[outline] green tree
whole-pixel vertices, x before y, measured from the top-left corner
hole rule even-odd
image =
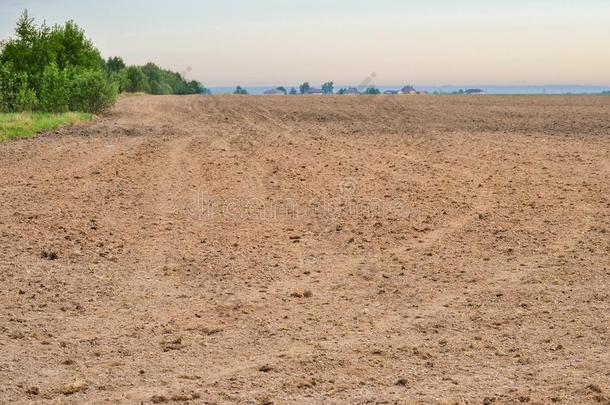
[[[92,69],[100,68],[103,62],[98,51],[93,45],[91,41],[86,38],[83,30],[73,21],[66,22],[63,26],[55,25],[52,29],[45,25],[37,26],[26,10],[19,19],[15,31],[15,37],[6,41],[3,46],[0,61],[5,62],[12,62],[16,71],[29,73],[30,79],[39,78],[46,65],[55,62],[61,71],[68,66]]]
[[[50,28],[44,24],[38,27],[25,10],[17,22],[14,37],[4,42],[0,51],[0,63],[3,67],[0,72],[3,91],[2,110],[18,111],[38,108],[49,111],[65,111],[70,105],[73,75],[69,72],[94,71],[104,75],[103,62],[99,52],[85,36],[84,31],[72,21]],[[101,93],[109,93],[114,88],[105,80],[106,89]]]
[[[333,94],[334,90],[334,84],[331,80],[330,82],[327,82],[322,85],[322,92],[325,94]]]
[[[280,86],[275,89],[281,92],[285,95],[289,94],[288,93],[285,87],[281,86]]]
[[[106,67],[107,71],[113,73],[111,72],[117,73],[125,69],[126,67],[125,63],[121,57],[109,57],[106,63]]]
[[[24,86],[16,93],[15,99],[14,110],[17,111],[32,111],[37,108],[38,104],[38,100],[36,94],[34,90]]]
[[[11,63],[0,63],[0,112],[11,112],[15,111],[17,93],[25,86],[27,88],[28,81],[27,78],[27,74],[22,73],[20,74],[15,71]]]
[[[105,111],[115,104],[117,93],[116,84],[111,82],[101,70],[83,70],[85,71],[75,72],[70,84],[70,99],[69,103],[71,111],[77,111],[95,113],[100,113]]]
[[[306,94],[311,88],[309,82],[305,82],[299,86],[300,93],[302,94]]]
[[[138,92],[150,92],[150,85],[146,76],[143,72],[141,68],[137,66],[131,66],[126,69],[126,75],[127,77],[126,84],[127,82],[126,91],[133,93]]]
[[[43,24],[38,26],[25,10],[17,22],[14,36],[6,41],[0,43],[0,111],[19,111],[25,109],[39,109],[49,111],[64,111],[69,108],[89,112],[98,112],[107,109],[115,100],[117,91],[142,92],[157,94],[210,94],[209,90],[196,80],[188,81],[179,73],[164,69],[150,62],[143,67],[134,66],[126,67],[122,58],[117,56],[103,60],[99,52],[78,25],[72,21],[50,27]]]
[[[246,89],[241,87],[242,86],[237,86],[237,87],[233,94],[240,95],[248,95],[248,93]]]
[[[129,81],[127,73],[127,69],[123,69],[117,72],[110,72],[108,76],[112,82],[116,84],[118,93],[126,92],[129,85]]]
[[[86,38],[84,31],[73,21],[70,20],[65,23],[63,27],[58,25],[53,28],[50,34],[50,40],[55,44],[54,47],[57,47],[56,60],[58,67],[62,70],[68,66],[89,69],[99,69],[103,67],[104,62],[98,51],[90,40]]]
[[[38,98],[40,108],[45,111],[54,112],[64,112],[68,110],[69,106],[69,84],[65,72],[59,70],[58,66],[53,62],[45,67],[42,76],[41,85]]]
[[[381,94],[380,90],[378,88],[374,87],[368,87],[364,93],[366,95],[377,95]]]
[[[206,89],[204,87],[200,82],[194,80],[189,82],[188,83],[189,93],[192,94],[202,94],[204,93]]]
[[[298,93],[296,89],[293,87],[292,87],[289,92],[290,95],[296,95]]]

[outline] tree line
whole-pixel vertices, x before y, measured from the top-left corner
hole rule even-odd
[[[118,94],[122,92],[141,92],[153,94],[202,94],[208,92],[199,81],[186,81],[181,74],[163,69],[152,63],[142,66],[127,66],[121,57],[112,57],[106,60],[102,58],[100,52],[86,36],[83,30],[73,21],[51,27],[44,24],[38,26],[25,10],[17,22],[14,37],[0,43],[0,112],[42,111],[51,112],[79,111],[84,112],[99,113],[114,105]]]
[[[311,86],[309,82],[305,82],[298,86],[298,90],[294,86],[288,91],[284,86],[280,86],[265,93],[266,94],[274,94],[295,95],[302,94],[300,95],[313,94],[323,94],[328,95],[337,94],[341,95],[348,94],[348,88],[342,88],[335,92],[334,82],[330,81],[322,84],[321,88],[317,89]],[[373,86],[369,86],[363,91],[357,90],[358,94],[369,95],[378,95],[382,92],[377,88]],[[248,91],[244,88],[238,85],[233,94],[240,95],[248,95]]]

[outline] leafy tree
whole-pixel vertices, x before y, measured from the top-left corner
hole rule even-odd
[[[374,87],[368,87],[364,93],[366,95],[377,95],[381,94],[380,90],[378,88]]]
[[[141,67],[135,66],[126,67],[122,57],[111,57],[105,61],[81,28],[73,20],[50,28],[44,24],[38,26],[25,10],[16,24],[14,37],[0,43],[0,111],[17,111],[37,109],[55,112],[60,112],[68,109],[89,112],[100,112],[110,107],[115,102],[117,91],[142,92],[157,94],[209,94],[209,90],[196,80],[187,81],[178,73],[163,69],[152,63]]]
[[[295,95],[297,94],[297,90],[293,87],[292,87],[289,92],[290,95]]]
[[[205,90],[204,86],[199,82],[194,80],[189,82],[188,83],[189,93],[192,94],[203,94]]]
[[[126,75],[127,77],[126,84],[127,82],[126,91],[133,93],[138,92],[150,92],[150,86],[147,78],[144,74],[141,68],[137,66],[131,66],[126,69]]]
[[[68,66],[95,69],[101,67],[102,61],[99,52],[85,36],[84,31],[71,20],[62,25],[55,25],[52,29],[45,25],[37,26],[26,10],[19,19],[15,31],[15,37],[8,40],[4,44],[0,61],[6,62],[11,61],[16,71],[28,73],[30,80],[39,79],[42,72],[47,65],[54,62],[61,71]]]
[[[24,95],[30,92],[28,77],[27,73],[21,72],[16,72],[11,62],[7,63],[0,63],[0,111],[12,112],[19,111],[19,106],[23,105]],[[18,94],[21,95],[18,101]]]
[[[330,82],[327,82],[322,85],[322,92],[325,94],[333,94],[334,90],[334,84],[331,80]]]
[[[41,85],[38,98],[40,108],[45,111],[54,112],[64,112],[68,110],[69,104],[69,96],[68,79],[64,71],[60,71],[56,63],[53,62],[45,67],[42,76]]]
[[[311,88],[309,82],[305,82],[299,86],[300,93],[302,94],[306,94]]]
[[[151,94],[156,95],[168,95],[173,94],[173,88],[167,83],[165,82],[153,81],[150,84]]]
[[[109,57],[106,63],[106,67],[107,71],[112,73],[112,72],[116,73],[121,71],[125,69],[126,67],[125,63],[121,57]]]
[[[127,73],[127,69],[123,69],[117,72],[110,72],[108,75],[111,81],[116,84],[119,93],[126,92],[129,85],[129,81]]]
[[[69,103],[71,111],[79,111],[95,113],[100,113],[110,108],[116,102],[117,92],[116,84],[111,82],[101,70],[85,70],[80,72],[76,72],[70,83],[70,99]]]
[[[288,92],[287,91],[285,87],[281,86],[280,86],[275,89],[281,92],[285,95],[287,95]]]
[[[201,94],[203,87],[199,82],[195,81],[187,82],[179,73],[160,68],[153,63],[149,63],[142,67],[142,69],[150,84],[150,90],[152,94]]]
[[[35,24],[33,19],[29,17],[27,10],[25,10],[17,22],[15,30],[15,37],[4,42],[2,48],[2,53],[0,56],[0,62],[6,63],[10,62],[14,71],[32,73],[33,69],[37,69],[38,66],[33,64],[37,62],[33,47],[35,43],[39,40],[40,34]]]
[[[337,94],[342,95],[344,95],[347,91],[347,89],[343,88],[341,88],[337,93]]]
[[[16,94],[14,108],[15,111],[32,111],[36,108],[38,104],[38,100],[36,94],[37,93],[33,90],[24,85]]]
[[[248,94],[247,90],[241,87],[242,86],[237,86],[237,87],[233,94],[240,95],[248,95]]]
[[[90,69],[98,69],[103,67],[103,61],[98,50],[96,49],[91,41],[85,37],[84,31],[73,21],[67,21],[63,27],[59,26],[54,27],[50,35],[51,41],[57,43],[58,51],[56,55],[56,62],[59,68],[63,69],[69,66]]]

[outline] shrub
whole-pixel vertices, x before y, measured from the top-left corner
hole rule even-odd
[[[147,78],[140,67],[134,66],[130,66],[126,71],[126,84],[127,82],[126,91],[129,92],[150,92],[150,86]]]
[[[14,111],[33,111],[37,107],[38,103],[36,92],[26,86],[19,90],[16,94],[14,107]]]
[[[17,72],[11,63],[4,64],[0,63],[0,111],[11,112],[17,112],[23,109],[29,110],[33,109],[37,103],[36,95],[33,89],[30,88],[27,73]]]
[[[150,83],[150,93],[156,95],[166,95],[173,94],[173,90],[171,86],[167,83],[163,82],[160,82],[155,80]]]
[[[118,93],[126,92],[129,85],[129,81],[127,73],[127,69],[124,69],[117,72],[109,72],[109,79],[116,85]]]
[[[95,113],[99,113],[108,109],[114,105],[117,95],[117,88],[116,84],[106,77],[103,72],[94,70],[85,70],[74,74],[70,83],[70,99],[69,106],[72,111],[77,111]]]
[[[42,76],[41,84],[39,92],[39,105],[41,109],[45,111],[58,113],[67,111],[69,107],[69,94],[68,81],[65,72],[60,71],[58,67],[54,62],[45,67]]]

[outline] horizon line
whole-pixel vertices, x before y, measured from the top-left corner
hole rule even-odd
[[[499,87],[516,88],[539,87],[606,87],[610,88],[610,84],[445,84],[441,85],[433,84],[420,84],[407,83],[403,84],[370,84],[366,85],[358,84],[334,84],[334,88],[349,87],[353,87],[357,88],[364,87],[400,87],[409,85],[424,87],[434,87],[438,88],[447,87]],[[256,87],[265,88],[263,87],[276,88],[281,86],[286,87],[293,87],[298,88],[300,84],[293,85],[275,84],[254,84],[250,85],[237,83],[238,84],[222,84],[214,85],[206,84],[206,86],[211,88],[230,87],[237,87],[237,86],[254,88]],[[314,86],[317,82],[308,81]]]

